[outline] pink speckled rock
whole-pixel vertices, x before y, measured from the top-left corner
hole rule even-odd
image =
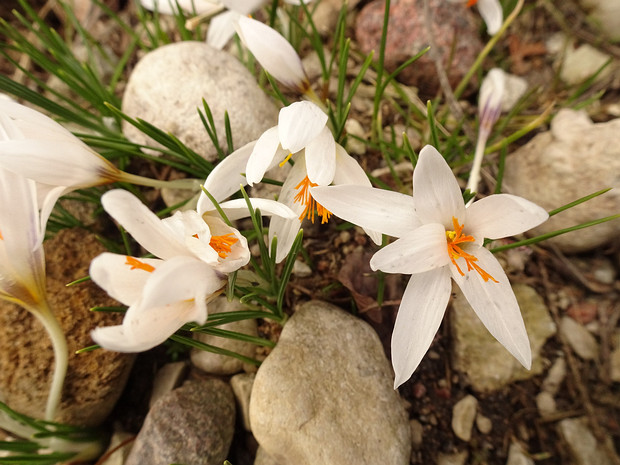
[[[444,0],[430,0],[430,5],[436,44],[447,71],[451,85],[455,87],[473,63],[483,47],[479,34],[480,18],[466,6]],[[424,17],[424,0],[394,0],[391,5],[385,56],[385,64],[388,70],[393,70],[399,65],[429,45],[428,35]],[[363,52],[368,53],[379,48],[382,30],[385,5],[384,0],[375,0],[364,7],[358,16],[356,24],[356,37]],[[433,62],[427,53],[400,73],[398,80],[406,84],[417,86],[422,94],[432,96],[439,90],[439,83]]]

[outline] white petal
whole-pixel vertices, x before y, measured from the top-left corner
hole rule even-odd
[[[487,31],[490,35],[494,35],[500,28],[503,22],[503,13],[501,3],[497,0],[479,0],[476,5],[481,15],[487,26]]]
[[[480,89],[479,94],[478,111],[481,124],[485,122],[491,125],[496,121],[501,111],[506,84],[506,74],[501,68],[492,68],[487,74],[483,80]]]
[[[427,145],[420,152],[418,162],[413,173],[413,195],[415,202],[415,210],[422,223],[440,223],[451,230],[453,217],[462,219],[465,208],[463,198],[457,181],[451,169],[443,157],[434,147]]]
[[[445,228],[437,223],[423,225],[380,250],[374,254],[370,261],[371,270],[379,270],[390,273],[412,274],[421,273],[447,265],[450,261],[447,248]]]
[[[207,215],[203,218],[211,232],[212,238],[219,236],[228,236],[233,235],[236,241],[230,248],[230,252],[224,257],[217,256],[215,264],[211,265],[217,270],[226,273],[233,272],[246,265],[250,259],[250,252],[248,247],[247,240],[238,230],[228,225],[220,218],[216,216]],[[213,245],[212,250],[217,246]]]
[[[222,50],[235,33],[235,22],[240,16],[238,12],[234,11],[226,11],[214,17],[210,20],[207,35],[207,44],[216,49]]]
[[[183,244],[185,248],[184,252],[174,254],[177,255],[185,255],[195,257],[213,266],[219,265],[219,258],[218,254],[211,245],[212,233],[209,226],[197,212],[192,210],[187,211],[177,211],[170,217],[165,218],[160,222],[167,227],[172,233],[176,242]],[[146,239],[142,238],[142,241],[151,239]],[[167,258],[172,258],[170,254]]]
[[[280,202],[268,199],[250,198],[250,202],[255,210],[259,208],[262,216],[278,216],[289,219],[294,218],[299,216],[288,207]],[[245,199],[235,199],[221,203],[220,206],[230,221],[232,221],[250,216]]]
[[[330,129],[324,126],[322,130],[317,137],[312,140],[306,145],[305,154],[306,164],[308,177],[310,181],[320,186],[325,186],[330,184],[334,177],[336,169],[336,144]]]
[[[4,141],[0,141],[0,165],[9,170],[41,183],[53,185],[71,186],[75,188],[89,187],[108,183],[118,180],[120,176],[120,171],[98,154],[87,147],[76,138],[73,140],[66,140],[56,141],[27,139]]]
[[[403,295],[393,332],[391,344],[391,356],[395,374],[394,389],[409,379],[421,361],[430,346],[441,323],[451,292],[451,285],[450,276],[447,266],[412,276]]]
[[[46,189],[46,194],[40,204],[40,221],[42,234],[44,234],[46,227],[47,222],[52,212],[55,205],[59,198],[72,190],[64,186],[55,186],[50,189]],[[37,186],[37,196],[40,196],[39,186],[43,186],[39,183]]]
[[[97,285],[103,289],[113,298],[125,305],[130,306],[138,302],[141,297],[144,286],[151,275],[164,261],[157,259],[141,258],[109,253],[103,253],[92,260],[89,272],[91,278]]]
[[[329,117],[316,105],[308,101],[299,101],[281,109],[279,113],[278,126],[279,139],[282,147],[292,153],[296,153],[305,147],[323,131]]]
[[[289,87],[305,91],[309,85],[301,60],[294,49],[288,41],[276,31],[264,24],[248,17],[242,16],[238,21],[236,29],[241,39],[254,56],[267,72],[273,76],[276,80]]]
[[[129,234],[147,250],[156,256],[165,259],[180,255],[189,255],[189,252],[185,246],[167,226],[135,196],[127,191],[120,189],[116,189],[106,192],[101,198],[103,207],[113,218],[125,228]]]
[[[471,234],[479,242],[484,238],[497,239],[522,233],[542,223],[548,219],[548,214],[543,208],[521,197],[508,194],[498,194],[489,196],[475,202],[466,209],[465,234]]]
[[[355,185],[371,187],[371,183],[366,173],[356,160],[346,152],[342,145],[336,144],[336,170],[333,181],[333,185]],[[376,245],[382,244],[382,236],[381,232],[363,228]]]
[[[261,7],[261,6],[267,2],[267,0],[220,0],[223,5],[228,9],[233,10],[243,15],[247,15]]]
[[[271,166],[278,151],[280,143],[278,136],[278,127],[272,127],[263,133],[256,142],[248,161],[245,169],[247,181],[250,186],[261,181],[265,173]]]
[[[313,197],[322,205],[336,216],[364,228],[392,236],[401,237],[412,231],[421,224],[415,214],[413,197],[396,192],[363,186],[341,185],[342,186],[315,187],[310,190]]]
[[[516,298],[508,280],[500,264],[490,252],[482,247],[478,247],[473,253],[478,259],[477,264],[495,279],[497,283],[490,280],[485,282],[475,270],[465,271],[463,277],[451,266],[453,278],[461,289],[468,302],[489,331],[527,370],[531,367],[531,350],[527,334]],[[466,251],[472,253],[473,247]]]
[[[216,201],[220,202],[239,190],[241,186],[245,186],[247,183],[246,177],[242,175],[246,170],[246,166],[253,150],[256,142],[254,141],[236,150],[219,163],[211,172],[205,181],[204,185],[204,189],[212,195]],[[209,198],[202,192],[199,198],[197,208],[198,213],[202,215],[207,211],[215,210],[215,207]]]
[[[295,188],[305,176],[306,170],[304,157],[299,157],[291,170],[284,183],[280,192],[279,201],[292,209],[295,214],[295,218],[287,219],[276,216],[272,217],[270,221],[268,239],[270,248],[273,237],[277,237],[276,262],[281,262],[288,254],[298,232],[301,227],[301,221],[299,218],[305,208],[302,204],[294,202],[294,198],[296,194]]]

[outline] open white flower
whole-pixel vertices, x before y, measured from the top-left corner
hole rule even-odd
[[[323,224],[328,221],[331,213],[310,195],[310,188],[316,186],[326,186],[330,184],[350,184],[372,186],[364,171],[354,159],[346,153],[345,149],[335,142],[333,137],[327,126],[327,115],[314,104],[306,101],[294,103],[280,111],[279,124],[267,130],[256,142],[248,144],[231,154],[212,171],[205,183],[205,188],[210,192],[216,188],[223,199],[238,190],[240,185],[257,183],[263,179],[265,172],[278,166],[282,167],[290,159],[295,163],[283,185],[277,202],[295,212],[295,216],[280,214],[272,218],[269,230],[269,244],[274,237],[278,237],[276,256],[276,261],[280,262],[287,256],[304,219],[313,220],[319,216]],[[369,230],[368,233],[378,245],[381,241],[381,234]],[[206,204],[211,205],[207,200],[201,198]],[[199,200],[199,212],[202,207]]]
[[[101,199],[104,209],[133,236],[136,241],[155,256],[165,260],[178,256],[192,257],[202,261],[220,272],[230,272],[235,271],[249,262],[250,255],[246,238],[237,230],[229,226],[217,216],[202,216],[195,210],[178,211],[173,215],[162,220],[132,194],[122,189],[106,192]]]
[[[311,87],[300,58],[290,43],[275,30],[257,20],[242,16],[238,20],[236,27],[237,32],[240,38],[264,69],[279,82],[292,89],[296,89],[305,94]]]
[[[98,154],[55,121],[35,110],[7,99],[0,99],[0,167],[36,181],[39,205],[41,209],[41,222],[43,230],[54,205],[60,196],[76,189],[111,183],[124,178],[126,174]]]
[[[221,10],[223,6],[221,2],[216,0],[139,0],[142,7],[152,11],[157,11],[164,14],[178,14],[178,7],[183,11],[190,13],[203,14],[214,14]]]
[[[422,149],[413,177],[413,198],[399,193],[354,186],[316,187],[311,190],[313,196],[334,214],[355,224],[379,231],[400,238],[376,253],[370,261],[371,269],[412,275],[402,299],[392,338],[392,360],[395,372],[395,388],[409,379],[431,344],[441,322],[451,294],[451,278],[456,282],[480,319],[495,338],[529,370],[531,363],[531,349],[517,302],[507,277],[498,261],[483,245],[484,238],[497,239],[521,233],[538,225],[547,219],[548,215],[542,208],[523,198],[506,194],[492,195],[465,207],[459,186],[450,168],[441,155],[430,145]]]
[[[53,421],[61,398],[62,389],[67,367],[68,353],[64,333],[49,306],[46,291],[45,261],[43,247],[43,231],[40,226],[39,212],[34,181],[27,179],[0,167],[0,298],[19,305],[29,311],[41,322],[48,333],[52,342],[55,358],[55,368],[46,408],[45,420]]]
[[[91,262],[90,277],[111,296],[129,307],[121,325],[96,328],[91,332],[92,339],[105,349],[121,352],[139,352],[148,350],[162,343],[185,324],[191,322],[203,324],[207,321],[207,304],[210,299],[218,295],[226,282],[223,275],[201,260],[190,256],[177,256],[166,260],[139,258],[108,253],[103,253]]]

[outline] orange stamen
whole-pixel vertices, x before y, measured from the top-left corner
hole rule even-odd
[[[476,240],[470,235],[463,235],[462,232],[464,228],[464,225],[459,225],[458,220],[453,217],[453,231],[446,231],[447,245],[450,258],[460,274],[464,277],[464,273],[456,262],[457,259],[462,258],[464,259],[467,265],[467,271],[475,270],[482,278],[486,282],[490,280],[496,283],[499,282],[477,264],[478,258],[473,255],[469,254],[462,250],[460,244],[468,242],[473,242]]]
[[[126,256],[126,262],[125,264],[130,266],[130,270],[134,270],[138,269],[146,271],[150,273],[154,271],[155,267],[152,266],[135,258],[136,257]]]
[[[478,0],[468,0],[467,5],[467,7],[471,7],[476,4]]]
[[[218,254],[219,258],[225,258],[231,253],[233,245],[239,241],[232,232],[224,235],[218,236],[212,236],[210,241],[210,245]]]
[[[314,223],[315,213],[321,217],[321,224],[327,223],[331,215],[329,211],[315,200],[311,195],[309,191],[310,188],[318,185],[310,181],[307,175],[299,184],[295,187],[298,191],[294,198],[294,202],[306,206],[299,218],[300,221],[306,217]]]
[[[0,240],[3,240],[3,237],[0,231]]]

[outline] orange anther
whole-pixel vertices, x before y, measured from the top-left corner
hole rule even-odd
[[[315,200],[311,195],[309,191],[310,188],[318,185],[310,181],[307,175],[299,184],[295,187],[298,191],[294,198],[294,203],[299,203],[305,207],[305,209],[299,217],[300,222],[305,216],[314,223],[315,213],[321,218],[321,224],[327,223],[331,215],[329,211]]]
[[[212,236],[210,241],[210,245],[218,254],[219,258],[225,258],[231,253],[233,245],[239,241],[232,232],[224,235],[218,236]]]
[[[155,267],[152,266],[135,258],[136,257],[126,256],[126,262],[125,264],[130,266],[130,270],[134,270],[138,269],[146,271],[150,273],[154,271]]]
[[[469,254],[462,250],[460,244],[468,242],[473,242],[476,240],[471,236],[462,234],[465,225],[459,225],[458,220],[452,217],[454,231],[446,231],[447,245],[450,258],[460,274],[464,277],[464,273],[456,262],[459,258],[463,258],[467,265],[467,271],[475,270],[482,278],[486,282],[490,280],[496,283],[499,282],[477,264],[478,258],[473,255]]]

